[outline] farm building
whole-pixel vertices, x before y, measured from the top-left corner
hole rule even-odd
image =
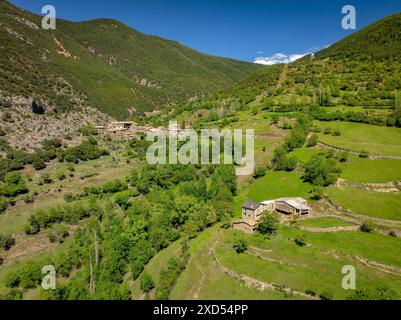
[[[275,200],[275,210],[278,212],[288,215],[296,215],[300,216],[307,215],[311,212],[311,208],[307,205],[307,201],[305,199],[301,198],[282,198]]]
[[[256,231],[258,227],[261,218],[264,212],[269,212],[271,213],[275,211],[283,215],[285,219],[292,218],[299,216],[309,215],[311,212],[311,208],[307,205],[307,201],[302,198],[280,198],[280,199],[264,201],[260,203],[252,200],[248,200],[242,207],[242,218],[234,222],[233,225],[234,229],[242,231],[246,233],[252,233]]]

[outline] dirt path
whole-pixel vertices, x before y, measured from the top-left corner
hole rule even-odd
[[[331,146],[327,144],[320,142],[317,143],[318,146],[338,152],[345,152],[351,154],[358,155],[362,155],[363,153],[355,151],[343,149],[337,147]],[[369,157],[372,159],[392,159],[401,160],[401,156],[393,156],[374,154],[369,154]]]

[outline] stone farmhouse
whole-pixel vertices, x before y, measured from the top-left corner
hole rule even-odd
[[[242,231],[246,233],[252,233],[256,231],[260,222],[261,217],[266,211],[271,213],[275,211],[281,214],[283,219],[292,219],[299,217],[309,216],[311,213],[311,209],[308,205],[306,200],[302,198],[278,198],[280,199],[264,201],[260,203],[249,199],[242,207],[242,218],[234,222],[233,225],[234,229]]]

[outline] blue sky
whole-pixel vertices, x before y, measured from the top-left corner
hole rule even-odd
[[[302,54],[320,49],[341,39],[354,32],[350,30],[343,30],[341,26],[342,15],[341,10],[344,5],[353,4],[357,11],[357,30],[393,13],[401,12],[401,0],[281,0],[116,0],[12,0],[13,3],[30,11],[40,14],[43,5],[51,4],[56,7],[58,17],[74,21],[79,21],[97,18],[112,18],[117,19],[134,28],[145,33],[175,40],[205,53],[248,61],[254,61],[258,57],[262,57],[267,61],[285,59],[291,55]]]

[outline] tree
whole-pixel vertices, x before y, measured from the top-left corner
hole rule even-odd
[[[153,280],[149,274],[145,273],[145,274],[141,276],[140,281],[140,287],[142,292],[144,293],[148,293],[155,288],[155,285]]]
[[[233,247],[233,248],[238,254],[246,252],[248,248],[248,245],[245,239],[237,235],[236,235],[234,240]]]
[[[331,184],[335,183],[338,178],[339,174],[341,173],[341,169],[337,165],[337,161],[331,158],[327,159],[321,155],[314,155],[311,159],[306,165],[305,170],[303,177],[304,181],[305,181],[317,186],[328,186]]]
[[[262,214],[262,215],[258,228],[259,232],[264,235],[274,235],[277,233],[280,221],[279,217],[277,213],[271,213],[267,211]]]

